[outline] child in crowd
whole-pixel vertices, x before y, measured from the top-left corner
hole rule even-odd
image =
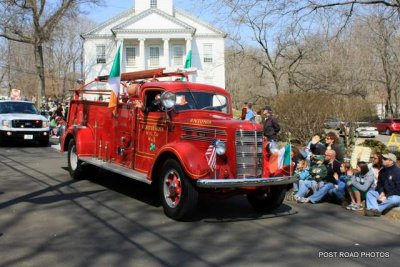
[[[312,180],[312,178],[309,172],[308,164],[306,160],[303,159],[298,161],[294,175],[294,176],[298,177],[299,180],[298,182],[293,183],[293,194],[296,195],[299,189],[299,181],[302,181],[308,180]]]
[[[355,174],[351,175],[349,181],[347,181],[348,191],[352,201],[350,205],[346,207],[346,209],[355,211],[359,211],[363,210],[362,202],[365,198],[368,191],[370,189],[374,186],[375,177],[373,171],[368,168],[368,164],[362,161],[358,161]],[[351,172],[348,173],[351,174]]]
[[[335,187],[329,191],[329,195],[333,195],[338,199],[340,200],[343,207],[347,204],[345,196],[346,194],[347,182],[351,180],[351,176],[353,175],[354,171],[350,163],[346,162],[341,164],[340,169],[340,175],[338,175],[334,174],[336,181],[337,179],[337,184],[333,186]]]
[[[324,180],[327,176],[328,172],[326,167],[324,164],[324,156],[322,155],[315,155],[312,159],[316,162],[315,164],[311,169],[310,173],[311,177],[311,179],[303,180],[299,180],[299,189],[297,193],[296,195],[295,193],[295,200],[299,202],[303,202],[302,201],[308,193],[310,189],[315,193],[320,187],[323,183],[323,178]]]

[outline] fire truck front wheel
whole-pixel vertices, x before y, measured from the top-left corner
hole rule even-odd
[[[160,199],[166,215],[171,218],[177,220],[184,220],[195,210],[198,200],[198,192],[192,180],[189,179],[182,169],[181,165],[175,159],[168,159],[163,165],[159,181],[159,185]]]
[[[68,167],[70,175],[73,179],[79,180],[83,178],[83,176],[82,161],[78,160],[78,156],[77,156],[75,140],[71,139],[68,146]]]
[[[249,202],[256,211],[265,212],[271,212],[276,209],[282,204],[286,194],[286,186],[272,186],[269,192],[258,191],[252,192],[247,194],[247,198]]]

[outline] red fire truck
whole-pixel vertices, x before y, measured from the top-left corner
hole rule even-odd
[[[68,166],[71,176],[76,179],[85,178],[85,165],[92,165],[149,184],[156,184],[165,214],[176,220],[186,219],[195,209],[200,194],[208,194],[220,196],[231,196],[235,194],[246,194],[249,202],[255,209],[268,212],[280,206],[285,196],[287,184],[295,182],[296,178],[292,176],[267,177],[264,164],[266,153],[261,126],[251,122],[234,119],[230,95],[226,90],[210,85],[188,82],[188,72],[182,71],[170,72],[164,69],[125,73],[121,74],[121,88],[125,88],[125,93],[120,94],[117,109],[114,113],[107,107],[110,93],[106,88],[107,76],[99,77],[92,82],[74,90],[74,99],[71,99],[66,129],[61,141],[61,151],[68,151]],[[169,81],[160,81],[166,77]]]

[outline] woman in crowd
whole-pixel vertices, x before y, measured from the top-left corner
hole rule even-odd
[[[325,141],[327,150],[333,149],[336,153],[336,160],[338,160],[341,164],[344,160],[344,156],[342,150],[340,146],[340,142],[338,136],[333,132],[329,132],[326,134]]]
[[[362,161],[358,161],[355,173],[357,175],[351,177],[350,181],[347,182],[348,192],[351,198],[351,204],[345,208],[350,210],[357,211],[363,210],[362,203],[362,199],[365,199],[367,192],[372,188],[374,188],[374,184],[375,178],[373,171],[368,168],[368,164]]]

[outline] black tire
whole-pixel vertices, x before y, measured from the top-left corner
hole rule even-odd
[[[267,193],[263,191],[258,191],[252,192],[247,194],[247,198],[249,202],[256,211],[265,212],[271,212],[276,209],[282,204],[285,197],[287,191],[286,186],[271,186],[269,193]]]
[[[193,181],[189,179],[178,162],[173,159],[168,159],[163,165],[159,179],[159,188],[160,200],[166,215],[171,218],[179,221],[188,218],[196,208],[198,200],[198,191]]]
[[[385,132],[386,135],[391,135],[392,133],[392,132],[388,127]]]
[[[75,140],[71,139],[68,145],[68,169],[71,177],[76,180],[80,180],[83,179],[83,174],[84,174],[83,170],[82,161],[79,160],[77,156]]]
[[[43,147],[47,147],[49,144],[49,138],[45,139],[43,139],[39,141],[39,145]]]

